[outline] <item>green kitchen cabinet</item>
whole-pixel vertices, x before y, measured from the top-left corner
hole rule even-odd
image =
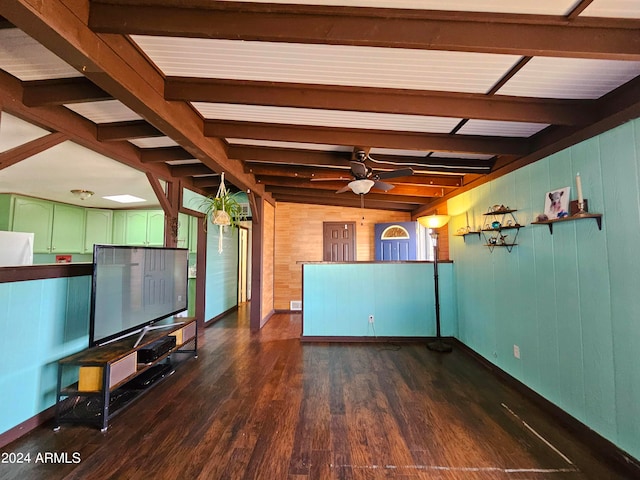
[[[122,210],[113,210],[112,225],[112,243],[116,245],[121,245],[125,244],[126,217],[126,211]]]
[[[164,240],[165,218],[164,211],[160,210],[158,211],[148,211],[147,224],[147,245],[152,246],[164,246]]]
[[[82,253],[84,250],[83,246],[85,230],[85,209],[81,207],[71,205],[54,203],[53,208],[53,223],[51,233],[51,253]]]
[[[95,244],[108,244],[112,243],[113,211],[111,210],[90,208],[85,210],[85,228],[84,253],[92,253]]]
[[[147,224],[148,216],[147,211],[139,211],[127,211],[125,215],[125,244],[143,246],[147,245]]]
[[[13,200],[13,214],[11,230],[18,232],[30,232],[34,233],[33,253],[51,253],[51,234],[53,226],[54,208],[54,203],[47,201],[38,199],[16,196]]]
[[[138,246],[164,246],[164,212],[161,210],[127,210],[125,211],[115,211],[113,218],[113,243]]]

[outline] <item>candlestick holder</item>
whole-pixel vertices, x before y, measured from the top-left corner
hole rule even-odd
[[[583,199],[582,203],[576,200],[570,202],[570,216],[579,216],[588,214],[588,203],[587,199]]]

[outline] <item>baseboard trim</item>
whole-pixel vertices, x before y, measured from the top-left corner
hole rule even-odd
[[[559,423],[582,439],[587,446],[592,450],[594,455],[604,459],[613,467],[627,474],[631,474],[635,478],[640,478],[640,461],[620,448],[538,393],[457,339],[453,338],[451,341],[454,347],[472,357],[505,383],[525,396],[542,409]]]
[[[315,342],[322,343],[400,343],[425,343],[435,339],[435,337],[419,337],[377,336],[309,336],[301,335],[300,341],[306,343],[311,343]],[[445,340],[449,341],[450,337],[446,337]]]
[[[236,305],[214,317],[205,322],[205,328],[207,328],[215,323],[220,320],[227,315],[233,312],[238,310],[239,307],[240,306]]]
[[[2,448],[52,419],[55,415],[55,405],[54,405],[28,419],[0,435],[0,448]]]

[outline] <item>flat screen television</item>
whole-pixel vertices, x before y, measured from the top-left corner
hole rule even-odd
[[[155,323],[181,312],[187,309],[188,285],[188,249],[176,248],[105,245],[94,245],[93,274],[89,346],[103,345],[110,342],[142,331]]]

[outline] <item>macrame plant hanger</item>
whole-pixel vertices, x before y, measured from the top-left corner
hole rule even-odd
[[[223,227],[231,225],[231,219],[229,214],[225,211],[226,203],[226,199],[228,195],[224,180],[224,171],[221,174],[221,182],[216,195],[216,199],[220,199],[220,209],[215,210],[214,213],[213,223],[219,226],[219,232],[218,253],[223,253]]]

